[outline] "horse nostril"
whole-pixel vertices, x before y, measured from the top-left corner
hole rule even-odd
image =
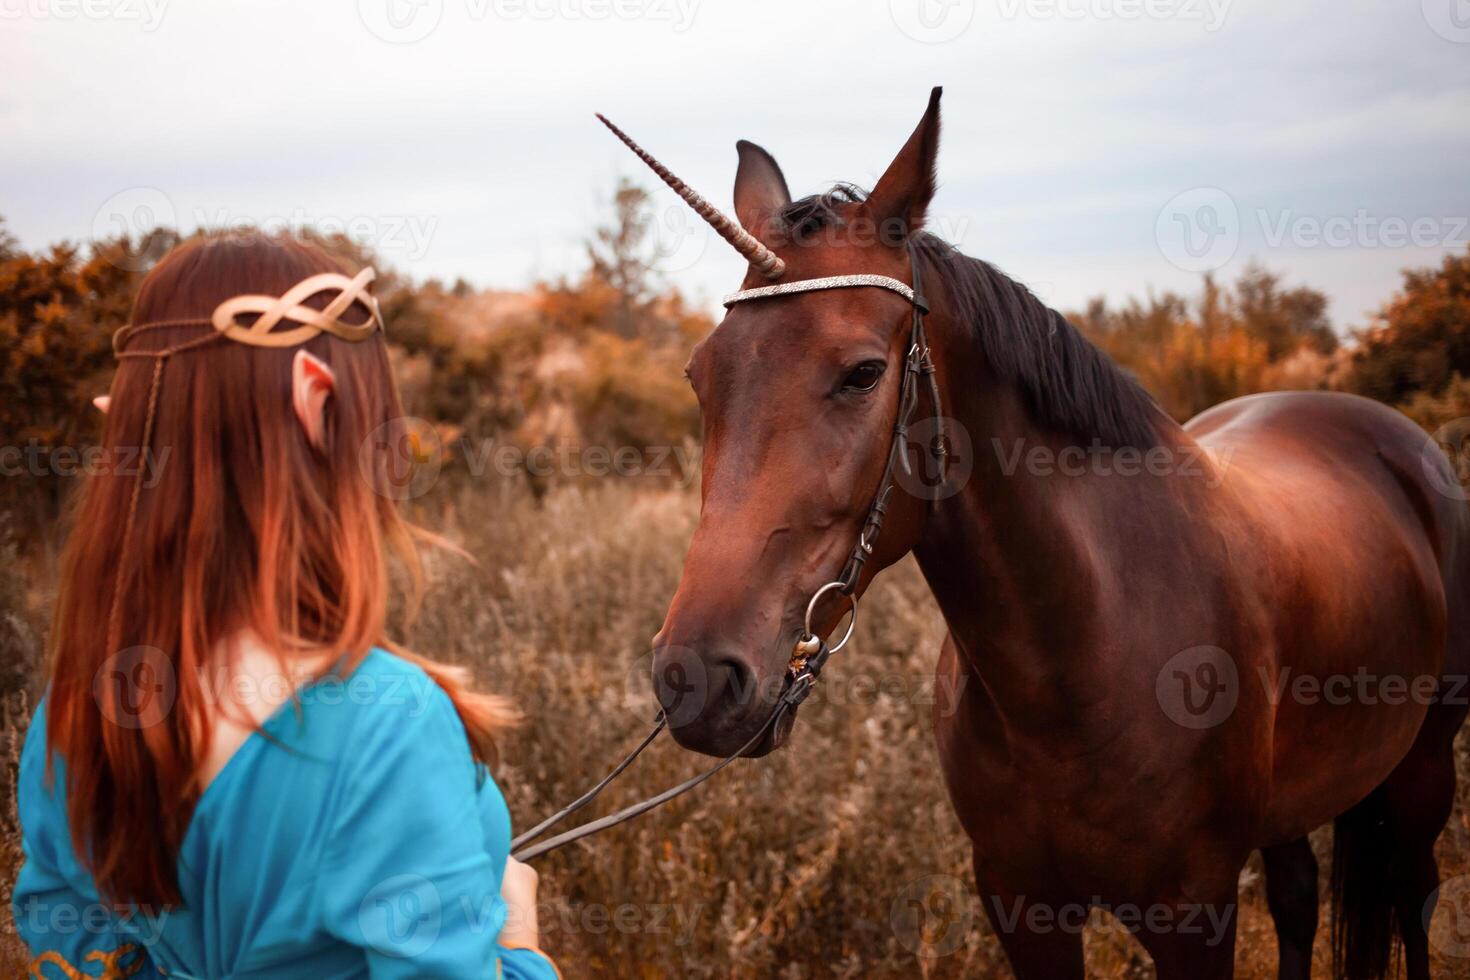
[[[751,710],[757,693],[753,667],[737,657],[712,651],[703,653],[689,648],[667,647],[657,655],[654,666],[654,687],[657,698],[672,728],[718,728],[732,719],[739,719]]]
[[[671,727],[676,729],[689,725],[703,716],[712,699],[718,696],[725,679],[723,670],[709,671],[704,660],[696,651],[687,648],[669,647],[661,651],[655,658],[653,679],[655,694]]]
[[[755,688],[754,673],[750,665],[741,660],[731,657],[723,657],[711,669],[712,673],[722,674],[723,682],[722,686],[727,695],[720,707],[724,716],[741,716],[752,706],[756,692]]]

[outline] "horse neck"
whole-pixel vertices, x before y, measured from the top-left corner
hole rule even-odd
[[[1130,593],[1125,578],[1151,573],[1131,548],[1129,528],[1138,528],[1143,513],[1152,538],[1182,532],[1190,518],[1192,486],[1208,486],[1211,477],[1185,482],[1147,474],[1145,449],[1124,453],[1105,448],[1099,440],[1042,430],[1031,418],[1019,389],[994,377],[967,331],[933,316],[938,323],[932,332],[946,412],[969,437],[973,469],[958,493],[934,504],[914,552],[946,619],[960,656],[994,699],[1019,698],[1032,705],[1050,699],[1050,714],[1062,717],[1097,694],[1089,680],[1104,664],[1109,604]],[[1192,459],[1201,467],[1212,466],[1186,432],[1160,413],[1159,444],[1177,467]],[[1130,465],[1135,451],[1143,475],[1120,477],[1117,470]]]

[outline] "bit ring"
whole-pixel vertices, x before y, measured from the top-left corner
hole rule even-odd
[[[826,593],[833,590],[842,590],[845,584],[840,581],[833,581],[821,587],[812,597],[805,612],[804,625],[805,638],[816,638],[812,626],[812,618],[817,604]],[[851,614],[846,631],[838,642],[830,648],[830,653],[836,653],[848,643],[852,636],[856,625],[858,602],[854,595],[842,592],[851,605]]]

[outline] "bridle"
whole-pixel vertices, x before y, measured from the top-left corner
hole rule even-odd
[[[931,400],[935,430],[927,450],[937,461],[941,483],[946,473],[948,447],[944,437],[942,405],[934,365],[924,329],[924,315],[930,310],[922,292],[918,258],[910,246],[911,286],[888,276],[861,274],[799,280],[743,290],[724,298],[724,307],[774,297],[836,289],[866,287],[885,289],[906,298],[912,309],[911,329],[891,443],[883,474],[856,542],[837,578],[816,590],[806,607],[803,634],[795,645],[776,705],[760,728],[745,745],[710,768],[661,793],[536,844],[531,843],[564,818],[589,804],[667,728],[667,717],[661,709],[649,734],[598,783],[571,803],[512,841],[513,858],[524,862],[630,820],[688,792],[755,748],[784,718],[807,698],[829,658],[848,644],[856,624],[858,605],[856,591],[864,567],[882,530],[900,468],[912,473],[908,452],[910,426],[922,392]],[[842,638],[832,647],[813,630],[813,616],[822,598],[833,591],[849,600],[851,617]]]

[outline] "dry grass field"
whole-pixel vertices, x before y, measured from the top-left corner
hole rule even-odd
[[[929,727],[933,661],[943,626],[916,568],[906,563],[885,575],[869,595],[854,644],[837,658],[801,714],[793,745],[767,759],[739,763],[694,793],[631,825],[551,856],[542,866],[542,940],[568,977],[1006,977],[1010,971],[972,891],[969,849],[944,795]],[[445,532],[479,559],[474,566],[446,553],[432,559],[433,592],[408,637],[411,647],[472,665],[484,686],[513,696],[528,714],[527,724],[506,742],[498,775],[519,826],[526,826],[585,788],[642,735],[654,709],[647,678],[649,641],[662,619],[697,512],[695,493],[608,481],[597,487],[559,489],[539,500],[513,484],[459,483],[445,479],[420,503],[419,522]],[[50,572],[19,565],[11,553],[0,570],[0,652],[7,667],[30,670],[43,639]],[[1238,976],[1273,977],[1276,948],[1256,863],[1242,875]],[[1117,924],[1098,914],[1086,933],[1090,977],[1152,977],[1146,954]],[[672,784],[706,763],[667,742],[654,747],[609,795],[607,808]],[[1445,877],[1470,873],[1470,827],[1466,821],[1466,753],[1462,744],[1460,805],[1439,846]],[[7,927],[0,976],[24,976],[23,955]],[[19,855],[13,814],[1,845],[10,878]],[[1470,961],[1440,955],[1439,976],[1470,977]],[[24,728],[23,709],[13,705],[5,720],[12,740]],[[1318,969],[1328,976],[1325,928],[1319,935]],[[1330,833],[1315,840],[1325,869]]]

